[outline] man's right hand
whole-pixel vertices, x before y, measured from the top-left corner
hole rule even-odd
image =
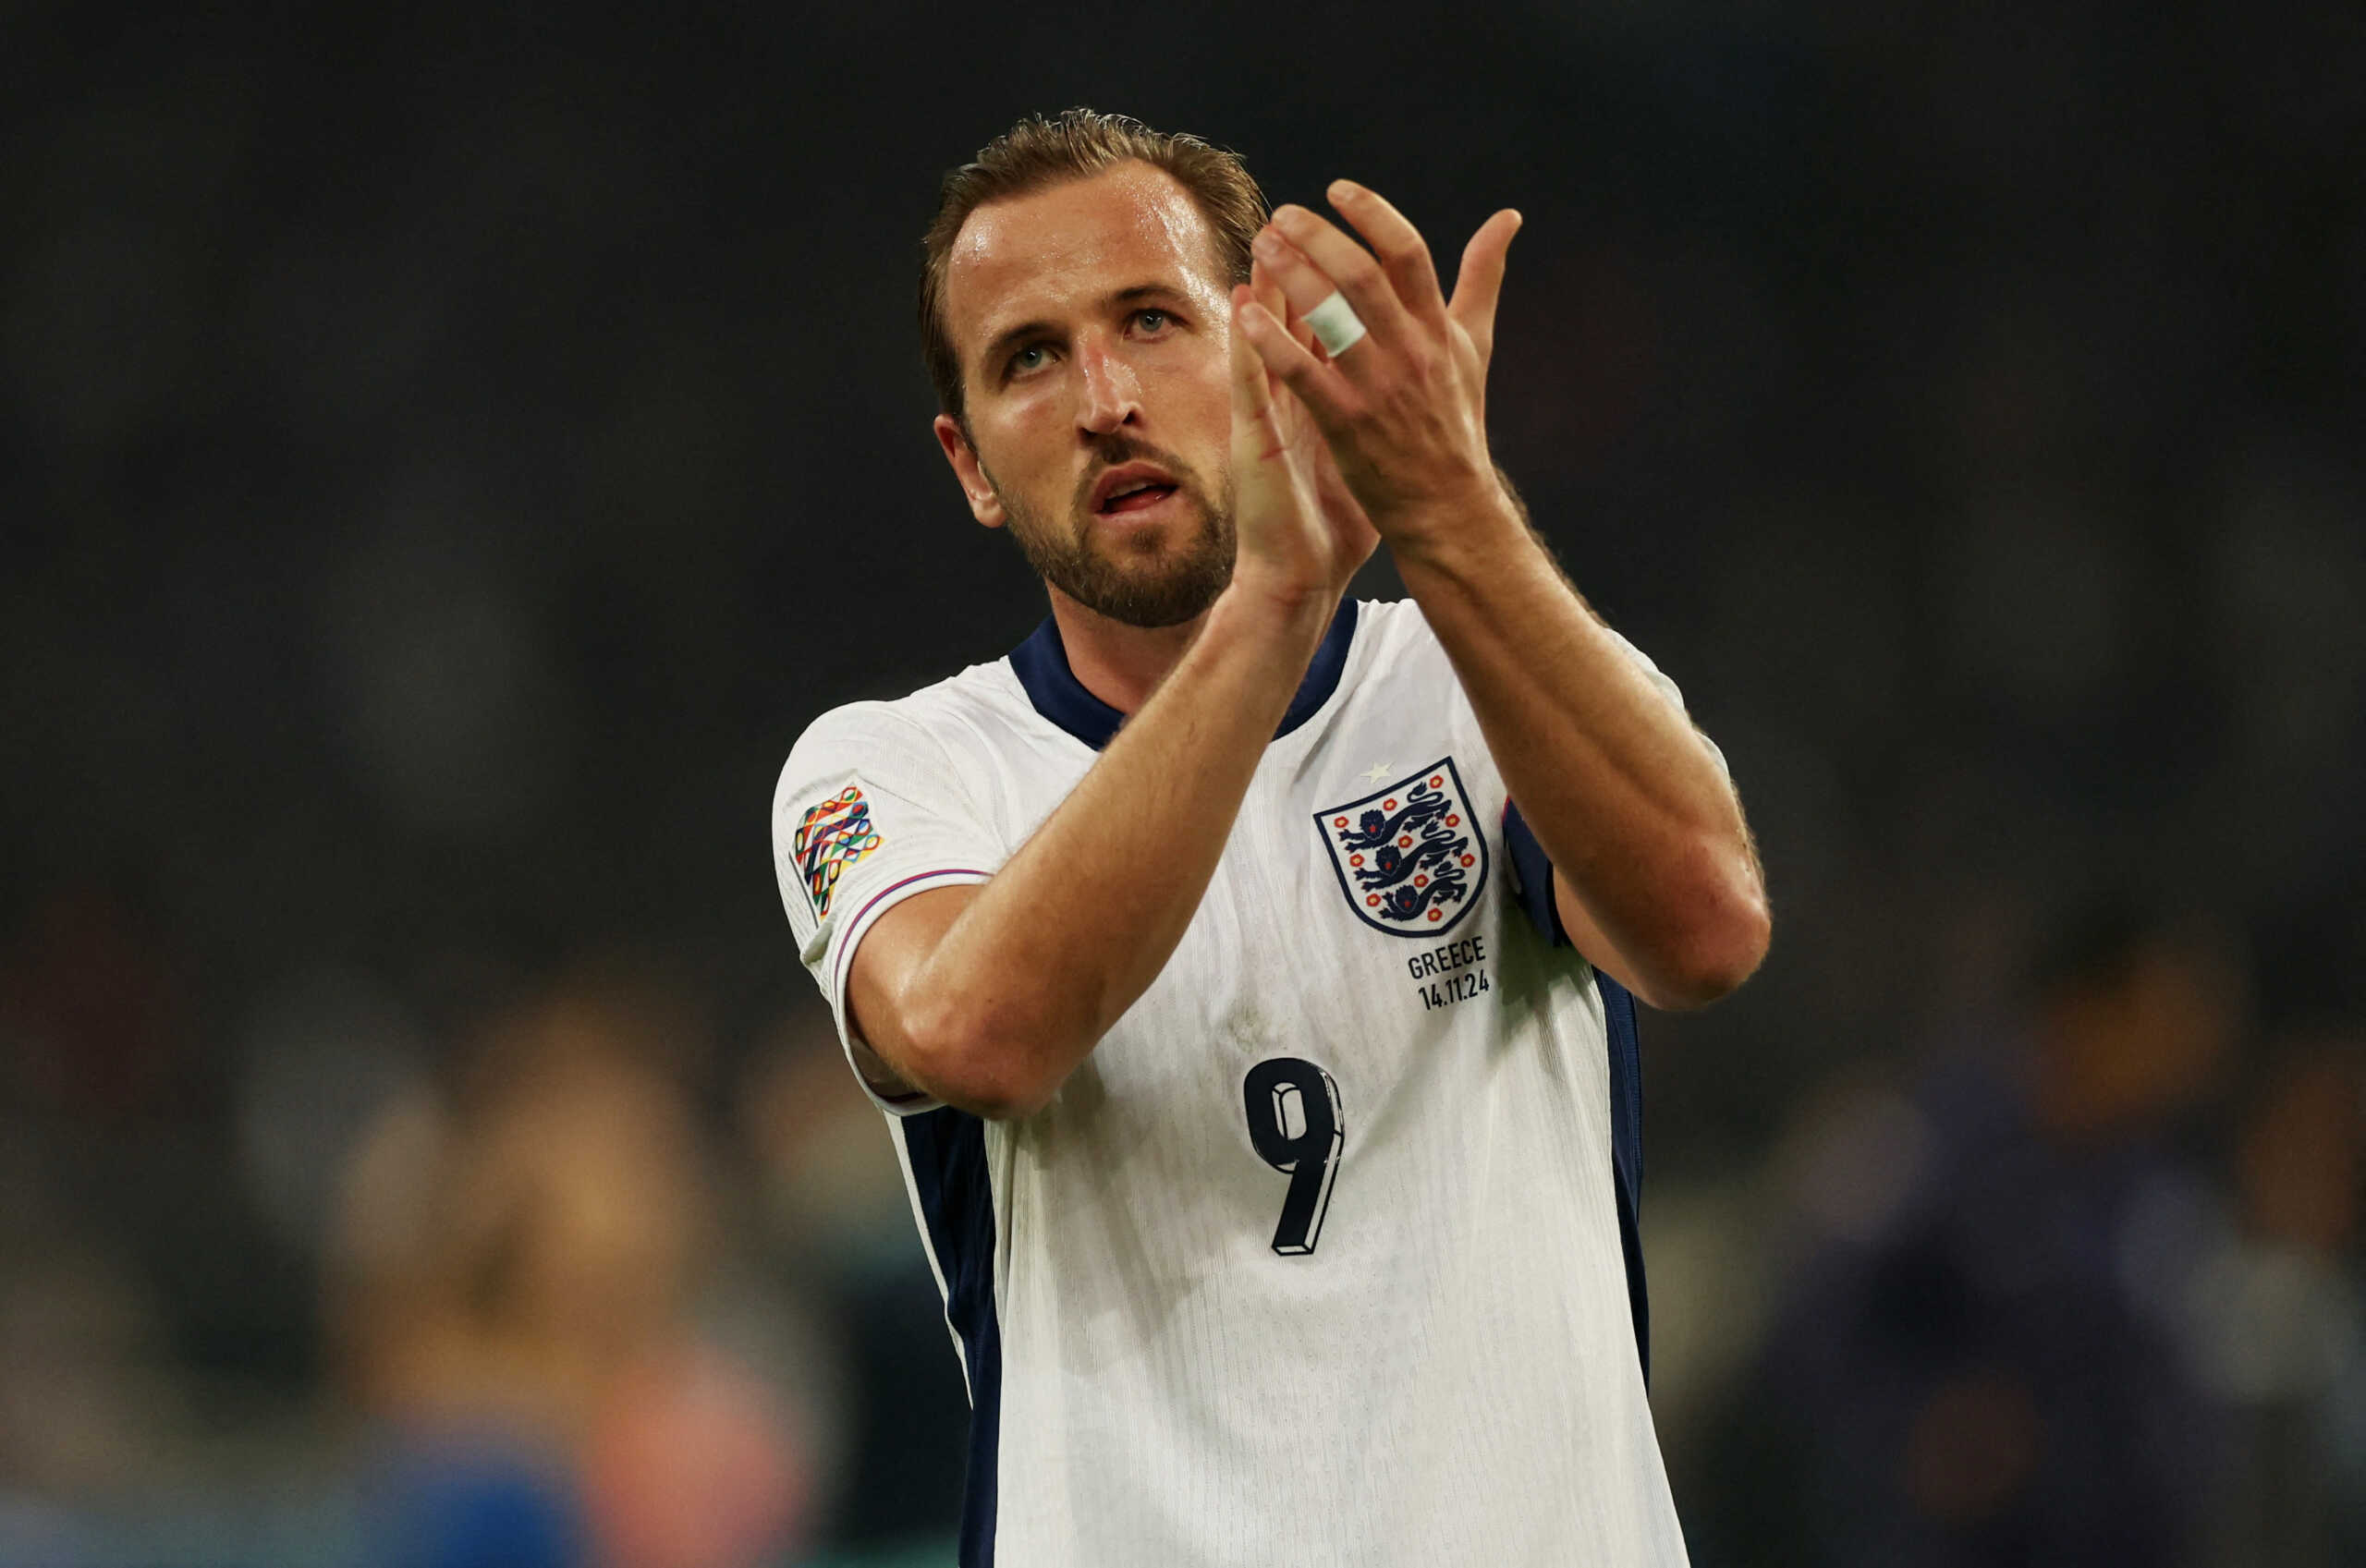
[[[1246,312],[1262,311],[1280,328],[1311,346],[1312,334],[1290,314],[1278,283],[1259,264],[1250,285],[1235,286],[1229,331],[1231,360],[1231,456],[1238,546],[1233,580],[1236,589],[1296,609],[1319,605],[1325,623],[1350,578],[1377,546],[1378,535],[1342,483],[1323,484],[1327,449],[1308,411],[1265,367],[1243,329]]]

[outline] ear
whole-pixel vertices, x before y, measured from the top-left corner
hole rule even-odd
[[[1006,519],[1001,502],[987,479],[958,422],[949,416],[940,413],[933,421],[933,432],[963,491],[977,521],[987,528],[1001,528]]]

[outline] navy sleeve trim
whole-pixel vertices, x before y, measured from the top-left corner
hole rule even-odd
[[[1640,1197],[1642,1175],[1642,1120],[1638,1005],[1625,987],[1596,968],[1593,973],[1602,1002],[1607,1039],[1614,1182],[1632,1321],[1641,1367],[1647,1382],[1650,1369],[1648,1291],[1640,1229]],[[1514,804],[1506,803],[1503,832],[1524,913],[1541,935],[1555,947],[1571,946],[1554,895],[1552,861]]]
[[[982,1120],[947,1106],[907,1118],[899,1124],[925,1223],[926,1239],[945,1282],[946,1319],[961,1342],[972,1406],[970,1439],[958,1548],[958,1568],[993,1568],[996,1528],[1001,1345],[994,1295],[994,1218]]]
[[[1506,848],[1513,868],[1520,905],[1540,935],[1555,947],[1571,946],[1554,897],[1552,862],[1514,803],[1506,802],[1503,828]]]
[[[1643,1171],[1641,1096],[1638,1009],[1635,1000],[1618,982],[1596,969],[1594,978],[1602,999],[1608,1041],[1614,1177],[1631,1315],[1641,1368],[1647,1384],[1651,1373],[1648,1288],[1640,1227],[1640,1198]]]

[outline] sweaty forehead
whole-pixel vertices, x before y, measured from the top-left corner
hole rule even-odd
[[[1102,174],[980,207],[966,220],[949,253],[945,285],[947,322],[956,344],[971,352],[1008,324],[1086,307],[1113,291],[1142,283],[1165,282],[1193,294],[1217,289],[1214,237],[1204,217],[1179,181],[1146,164],[1128,164]]]

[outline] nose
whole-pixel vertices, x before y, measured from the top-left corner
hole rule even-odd
[[[1116,346],[1096,335],[1079,343],[1077,353],[1081,383],[1079,425],[1093,435],[1107,435],[1140,421],[1140,386],[1134,370]]]

